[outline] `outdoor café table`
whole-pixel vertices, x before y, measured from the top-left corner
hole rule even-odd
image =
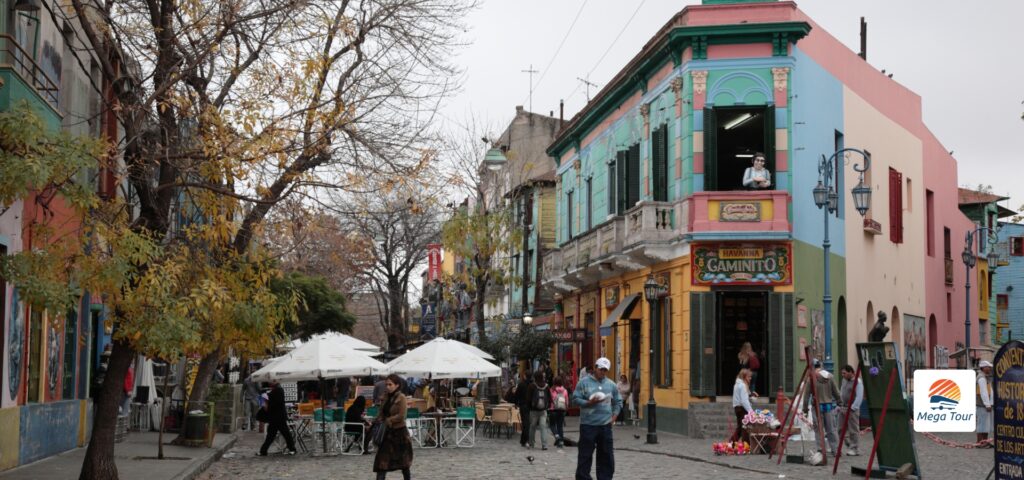
[[[752,429],[747,427],[751,445],[751,454],[768,454],[773,446],[773,442],[779,437],[779,432],[765,428],[758,428]]]
[[[304,453],[308,453],[309,449],[305,442],[305,436],[309,436],[312,437],[312,431],[311,426],[313,419],[313,415],[295,415],[289,419],[289,426],[292,432],[293,438],[296,444]]]
[[[436,411],[420,414],[424,417],[432,419],[432,423],[435,430],[435,447],[447,447],[447,441],[449,436],[454,436],[455,425],[446,426],[444,420],[449,419],[455,419],[456,412],[446,412]]]

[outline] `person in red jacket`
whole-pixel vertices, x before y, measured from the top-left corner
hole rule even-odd
[[[760,367],[760,361],[756,352],[754,351],[750,342],[744,342],[738,355],[739,365],[740,370],[745,368],[750,370],[752,374],[750,382],[750,390],[752,393],[756,392],[758,371]]]
[[[127,415],[130,413],[130,405],[132,397],[132,392],[134,388],[134,367],[130,365],[125,377],[123,388],[123,393],[121,409],[121,415]]]

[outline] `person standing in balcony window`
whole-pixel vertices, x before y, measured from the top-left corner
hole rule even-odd
[[[764,153],[758,152],[754,154],[752,161],[754,165],[746,169],[744,174],[743,183],[744,187],[751,189],[766,189],[771,187],[771,175],[769,170],[765,167],[766,163],[766,158]]]

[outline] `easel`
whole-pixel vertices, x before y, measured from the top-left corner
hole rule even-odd
[[[827,448],[825,444],[824,431],[822,423],[822,415],[815,386],[817,374],[813,366],[812,346],[806,346],[804,351],[807,364],[801,376],[801,380],[787,410],[785,422],[786,426],[786,434],[775,444],[778,456],[776,465],[781,464],[781,459],[785,452],[788,440],[792,432],[792,428],[796,415],[797,401],[805,394],[807,386],[810,385],[815,414],[816,441],[819,445],[824,461],[827,462]]]

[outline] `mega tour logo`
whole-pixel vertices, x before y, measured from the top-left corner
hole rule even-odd
[[[952,369],[934,370],[921,370],[914,371],[913,421],[915,432],[973,432],[976,428],[976,397],[975,372],[971,370]]]

